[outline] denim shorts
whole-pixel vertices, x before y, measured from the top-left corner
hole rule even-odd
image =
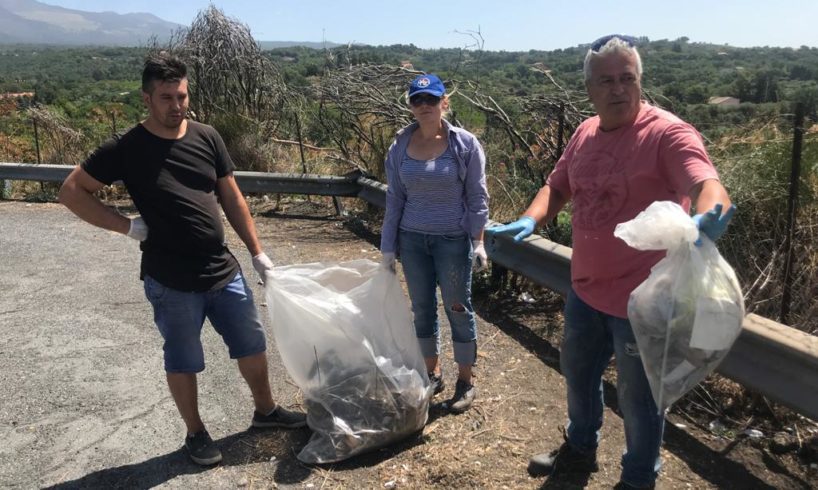
[[[164,340],[164,366],[168,373],[197,373],[204,370],[204,354],[200,337],[205,318],[207,318],[228,347],[230,357],[236,359],[266,351],[266,340],[265,333],[253,301],[252,292],[240,271],[225,288],[206,292],[185,292],[166,287],[149,276],[144,276],[144,288],[146,296],[154,309],[154,320]]]

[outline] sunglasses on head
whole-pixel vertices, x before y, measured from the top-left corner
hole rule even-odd
[[[612,34],[600,38],[593,42],[590,49],[595,52],[597,52],[608,43],[611,39],[618,39],[624,42],[630,47],[635,47],[637,43],[637,39],[635,37],[626,35]]]
[[[409,104],[416,107],[424,104],[432,106],[436,105],[441,101],[441,97],[436,96],[426,93],[422,93],[414,95],[409,98]]]

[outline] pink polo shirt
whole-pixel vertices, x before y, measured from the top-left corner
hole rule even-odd
[[[665,256],[665,251],[637,251],[613,235],[615,226],[633,218],[654,201],[668,200],[679,203],[686,211],[690,208],[689,192],[694,185],[709,179],[718,179],[718,175],[704,147],[701,136],[693,127],[667,111],[643,103],[639,114],[632,125],[605,132],[599,130],[599,116],[590,118],[582,123],[571,139],[563,155],[546,183],[572,202],[573,253],[571,269],[573,289],[582,300],[599,311],[627,319],[627,303],[631,291],[648,277],[651,267]]]

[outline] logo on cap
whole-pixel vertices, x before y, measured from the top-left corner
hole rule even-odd
[[[417,81],[417,86],[421,88],[424,88],[429,86],[431,82],[430,82],[429,78],[423,77]]]

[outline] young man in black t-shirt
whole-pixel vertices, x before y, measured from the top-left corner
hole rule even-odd
[[[194,462],[206,465],[218,463],[223,456],[208,434],[198,412],[196,374],[205,368],[200,334],[204,319],[208,318],[227,345],[253,395],[255,408],[252,424],[256,427],[302,427],[306,423],[304,414],[288,411],[274,402],[269,385],[265,335],[249,288],[236,259],[226,246],[219,205],[233,228],[251,253],[253,265],[264,281],[274,265],[262,250],[246,203],[233,177],[234,165],[219,134],[212,127],[185,119],[188,106],[188,84],[185,65],[176,58],[160,55],[147,59],[142,77],[143,100],[149,111],[148,118],[121,136],[106,142],[68,176],[59,193],[59,200],[80,218],[96,226],[122,233],[139,241],[142,254],[140,277],[144,282],[146,296],[153,307],[155,322],[164,340],[164,360],[169,388],[187,428],[186,445]],[[105,206],[94,195],[95,191],[116,181],[123,182],[141,216],[130,219]]]

